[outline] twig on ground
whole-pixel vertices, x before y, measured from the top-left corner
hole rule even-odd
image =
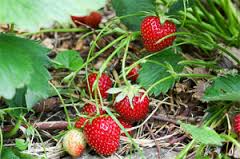
[[[158,143],[158,141],[156,141],[156,139],[153,133],[151,128],[149,127],[147,123],[145,123],[145,125],[149,131],[151,136],[153,139],[156,145],[157,151],[158,156],[157,154],[158,158],[159,159],[161,159],[161,154],[160,156],[161,152],[160,149],[161,149]]]
[[[158,114],[160,115],[155,116],[157,115],[153,115],[152,118],[168,122],[178,125],[179,125],[177,122],[177,120],[186,121],[184,122],[194,123],[199,122],[203,119],[199,117],[194,117],[196,118],[192,117],[178,116],[168,115],[164,115]]]
[[[38,129],[43,130],[54,130],[58,129],[59,130],[63,130],[67,128],[68,123],[65,121],[49,121],[47,122],[42,122],[34,123],[33,126]],[[5,125],[3,129],[2,127],[3,132],[7,132],[11,130],[14,127],[10,125],[6,125],[6,127]]]

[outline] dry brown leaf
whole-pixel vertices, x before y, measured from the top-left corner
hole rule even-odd
[[[192,92],[193,92],[193,93],[192,97],[198,99],[199,101],[202,97],[206,88],[206,86],[207,86],[205,81],[200,80],[196,82],[198,83],[196,84],[198,85],[194,86],[194,89],[190,91]]]
[[[53,39],[47,38],[45,38],[42,42],[42,44],[46,47],[50,49],[53,49],[54,48],[54,44]]]

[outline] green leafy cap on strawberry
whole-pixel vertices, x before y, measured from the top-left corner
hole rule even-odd
[[[111,88],[107,90],[107,93],[112,94],[119,94],[116,97],[115,102],[119,102],[123,100],[126,96],[127,97],[129,98],[129,102],[131,106],[132,110],[133,109],[133,105],[132,101],[135,96],[140,96],[141,91],[142,93],[146,92],[138,85],[130,85],[128,86],[122,86],[118,88]]]

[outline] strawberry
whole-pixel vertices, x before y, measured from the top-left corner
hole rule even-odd
[[[83,107],[81,112],[85,114],[90,116],[94,116],[97,112],[97,110],[96,105],[95,105],[88,103],[83,106],[85,107]],[[99,108],[99,111],[101,115],[107,113],[101,108]]]
[[[139,86],[135,85],[131,85],[133,86],[125,86],[118,88],[112,88],[108,90],[108,93],[113,93],[111,94],[119,93],[116,98],[114,103],[114,107],[117,113],[119,113],[120,117],[124,119],[126,121],[132,123],[141,120],[145,118],[148,112],[149,108],[149,98],[146,96],[142,99],[144,92],[143,90],[139,89]]]
[[[119,146],[120,134],[121,132],[119,127],[115,121],[109,116],[100,116],[92,120],[92,122],[89,121],[85,126],[84,129],[84,133],[86,137],[86,139],[88,143],[98,154],[105,155],[110,155],[114,153],[118,148]]]
[[[131,106],[129,101],[129,97],[125,97],[124,99],[120,101],[115,103],[115,108],[116,112],[118,112],[122,118],[129,122],[135,122],[141,120],[145,118],[148,112],[149,108],[149,101],[148,97],[144,97],[142,101],[141,98],[143,95],[143,93],[140,93],[140,94],[133,97],[132,101],[133,109]]]
[[[99,79],[98,81],[98,85],[102,98],[106,99],[108,97],[108,93],[106,92],[110,87],[111,89],[112,83],[112,82],[110,78],[107,74],[103,73]],[[94,95],[94,91],[92,90],[94,82],[96,81],[97,75],[96,73],[93,73],[89,75],[88,78],[89,85],[90,89],[92,95]],[[87,86],[87,91],[89,91],[88,87]]]
[[[102,17],[102,15],[100,13],[96,12],[92,12],[87,16],[71,16],[73,22],[78,26],[82,25],[80,24],[82,23],[87,25],[93,28],[97,28],[101,21]]]
[[[82,114],[90,116],[90,117],[96,115],[97,111],[96,106],[92,104],[88,103],[86,104],[85,104],[81,111]],[[83,128],[84,125],[88,119],[83,117],[80,117],[75,123],[75,127],[78,128]],[[103,109],[99,108],[100,115],[102,115],[106,113]]]
[[[76,157],[80,156],[83,152],[85,150],[86,144],[85,138],[83,133],[80,131],[76,129],[71,129],[73,130],[70,130],[64,135],[62,143],[63,143],[63,147],[71,156]]]
[[[130,70],[130,71],[127,76],[129,80],[130,79],[132,80],[130,81],[136,82],[139,75],[139,71],[141,67],[139,66],[141,65],[137,65],[137,66]]]
[[[119,121],[125,129],[131,128],[132,126],[133,125],[125,121],[121,118],[118,119]],[[128,131],[129,135],[133,135],[133,131]],[[123,136],[127,136],[126,135],[124,132],[120,134]]]
[[[172,36],[167,38],[160,42],[159,42],[161,38],[165,38],[164,37],[176,32],[176,28],[175,24],[167,20],[162,25],[160,22],[160,18],[156,16],[148,16],[142,21],[141,26],[141,33],[144,46],[148,52],[156,52],[161,50],[171,45],[176,38],[176,36]]]
[[[79,118],[75,123],[75,128],[79,128],[79,129],[84,127],[84,126],[88,119],[84,117],[79,117]]]
[[[233,126],[236,133],[239,134],[240,134],[240,114],[237,114],[234,118],[234,126]]]

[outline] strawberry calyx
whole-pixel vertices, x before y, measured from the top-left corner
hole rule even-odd
[[[115,99],[115,103],[118,102],[122,101],[125,97],[128,97],[131,108],[133,109],[134,107],[132,102],[134,97],[139,96],[140,96],[140,93],[144,93],[145,91],[138,85],[129,85],[127,86],[123,86],[116,88],[112,88],[108,89],[107,93],[112,94],[118,94]]]
[[[162,25],[167,21],[173,22],[175,24],[180,24],[180,20],[179,22],[177,19],[170,16],[162,15],[160,15],[158,16],[160,20],[160,24]]]

